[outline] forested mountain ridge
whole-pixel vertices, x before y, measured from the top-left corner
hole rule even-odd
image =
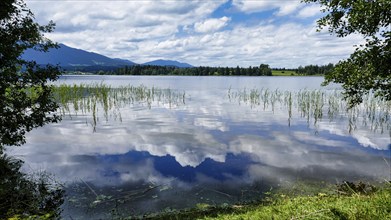
[[[23,59],[31,61],[35,61],[37,64],[42,65],[50,64],[53,65],[58,65],[66,70],[71,71],[73,70],[78,71],[97,71],[102,70],[106,71],[118,68],[119,67],[136,65],[136,63],[132,61],[124,59],[116,58],[111,58],[100,54],[79,49],[70,47],[64,44],[59,44],[59,49],[52,48],[46,53],[38,51],[31,49],[26,50],[22,56]],[[167,66],[179,67],[181,68],[188,67],[192,67],[192,65],[172,60],[164,60],[160,59],[141,64],[142,65]]]
[[[129,60],[117,59],[110,58],[106,56],[101,55],[97,53],[85,51],[83,50],[70,47],[63,44],[59,44],[59,49],[52,48],[46,53],[41,52],[30,49],[25,51],[25,52],[21,57],[26,60],[36,61],[38,64],[43,65],[50,64],[54,65],[58,65],[65,68],[77,67],[98,66],[117,66],[134,65],[135,63]]]
[[[215,67],[203,66],[195,67],[187,63],[183,63],[173,60],[166,60],[160,59],[140,64],[124,59],[116,58],[112,58],[96,53],[70,47],[60,43],[58,49],[52,48],[46,53],[41,52],[30,49],[26,50],[22,57],[23,59],[37,62],[37,64],[42,65],[50,64],[59,66],[69,73],[87,72],[94,74],[132,75],[192,75],[205,76],[212,75],[235,76],[243,75],[252,76],[268,76],[272,75],[272,69],[268,64],[260,64],[259,66],[247,67]],[[316,65],[300,66],[295,69],[289,69],[297,75],[322,75],[334,69],[332,64],[321,66]],[[273,70],[285,70],[285,68]]]

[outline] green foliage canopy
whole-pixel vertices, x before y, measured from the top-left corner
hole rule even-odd
[[[237,66],[238,67],[213,67],[205,66],[186,68],[182,68],[174,66],[165,66],[143,65],[137,65],[121,67],[114,70],[105,71],[103,70],[95,71],[96,74],[105,75],[103,74],[118,75],[175,75],[198,76],[272,76],[272,69],[266,64],[262,64],[258,67],[259,66],[250,67],[246,68]],[[85,69],[79,69],[79,71],[83,71],[92,72]]]
[[[62,210],[61,207],[64,201],[64,196],[65,192],[62,185],[53,180],[53,177],[44,172],[33,175],[28,175],[20,171],[24,161],[22,161],[1,153],[0,158],[0,219],[18,218],[16,219],[59,219]]]
[[[58,116],[54,114],[58,106],[51,97],[51,88],[48,84],[48,81],[56,80],[60,72],[59,68],[50,66],[44,68],[39,66],[34,62],[21,59],[21,56],[25,50],[30,48],[41,51],[47,51],[49,48],[56,47],[56,44],[44,37],[44,33],[50,32],[55,28],[52,22],[44,26],[39,25],[35,22],[33,13],[27,8],[25,3],[21,0],[2,0],[0,3],[0,152],[5,145],[22,145],[25,141],[25,133],[30,131],[34,128],[41,126],[47,123],[55,122],[59,120]]]
[[[298,74],[309,75],[324,75],[330,72],[334,69],[334,65],[330,63],[331,64],[325,65],[320,65],[322,66],[314,65],[308,65],[303,67],[301,66],[298,67],[296,71]]]
[[[341,83],[345,91],[345,95],[350,101],[351,106],[361,103],[363,95],[373,91],[375,95],[391,101],[391,0],[302,0],[307,3],[320,3],[323,7],[323,12],[328,13],[318,21],[318,28],[321,29],[327,27],[330,32],[336,34],[337,37],[345,37],[351,34],[361,34],[365,40],[365,44],[357,46],[356,50],[352,53],[348,59],[340,61],[335,67],[334,71],[327,74],[325,84],[332,82]]]

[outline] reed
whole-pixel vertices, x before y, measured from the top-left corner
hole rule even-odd
[[[349,100],[345,100],[341,91],[335,90],[331,91],[323,90],[313,90],[285,91],[265,89],[243,89],[236,91],[228,89],[228,99],[232,102],[244,103],[249,105],[253,108],[259,107],[266,111],[271,111],[274,113],[275,109],[278,108],[287,111],[288,123],[290,127],[292,119],[296,117],[294,113],[299,114],[299,117],[306,119],[308,125],[313,125],[317,126],[319,122],[327,118],[330,122],[346,118],[348,122],[347,127],[350,133],[360,125],[368,128],[373,131],[383,133],[389,131],[391,137],[391,102],[374,96],[373,94],[369,94],[363,97],[363,103],[354,107],[349,107]]]
[[[138,105],[150,109],[155,105],[166,105],[170,108],[185,104],[186,97],[186,93],[170,89],[162,89],[154,87],[149,88],[143,85],[137,86],[124,86],[113,88],[110,86],[101,83],[99,84],[85,84],[71,85],[63,84],[53,87],[53,94],[54,98],[60,106],[59,113],[63,116],[67,116],[71,118],[73,115],[84,114],[92,114],[92,119],[91,123],[93,127],[94,131],[96,131],[96,126],[99,119],[98,111],[103,110],[103,118],[107,121],[111,118],[122,121],[122,118],[120,109],[130,106]]]

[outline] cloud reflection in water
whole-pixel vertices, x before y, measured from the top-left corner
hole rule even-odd
[[[228,89],[221,89],[222,85],[211,83],[218,88],[189,88],[186,92],[189,98],[184,106],[171,107],[164,105],[154,106],[150,109],[142,106],[120,108],[122,122],[115,120],[104,120],[101,114],[95,133],[89,124],[90,116],[80,115],[64,119],[61,123],[46,126],[35,130],[28,135],[28,143],[24,146],[9,151],[13,154],[22,157],[26,162],[26,169],[43,169],[54,173],[59,180],[64,182],[71,188],[76,185],[83,185],[81,179],[103,194],[113,194],[114,198],[118,197],[123,190],[142,189],[151,185],[160,187],[149,191],[137,199],[131,201],[132,207],[139,212],[154,211],[167,207],[182,208],[192,206],[199,202],[232,202],[257,198],[269,187],[297,180],[323,180],[332,182],[345,180],[370,179],[382,180],[391,178],[386,160],[390,161],[389,137],[385,134],[375,134],[371,131],[360,128],[352,134],[345,131],[341,121],[320,121],[316,127],[307,125],[305,118],[293,118],[291,126],[287,126],[288,117],[285,110],[265,111],[248,105],[229,102],[225,96]]]

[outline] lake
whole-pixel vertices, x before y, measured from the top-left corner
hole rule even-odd
[[[27,135],[27,143],[21,147],[9,148],[8,152],[25,161],[24,169],[28,172],[43,170],[53,174],[55,179],[66,185],[67,195],[62,216],[66,219],[106,218],[114,216],[141,215],[154,212],[194,207],[198,204],[222,205],[260,200],[265,192],[282,187],[288,187],[297,182],[321,181],[331,183],[340,183],[344,181],[379,181],[390,180],[391,141],[390,116],[391,107],[368,98],[368,102],[349,112],[340,98],[340,87],[336,85],[321,87],[322,77],[215,77],[149,76],[62,76],[56,84],[72,84],[107,85],[114,89],[132,86],[153,92],[152,98],[133,98],[123,103],[128,93],[119,93],[106,105],[98,102],[93,111],[81,109],[80,103],[68,106],[60,123],[48,125],[34,130]],[[91,106],[90,102],[85,101],[84,106]]]

